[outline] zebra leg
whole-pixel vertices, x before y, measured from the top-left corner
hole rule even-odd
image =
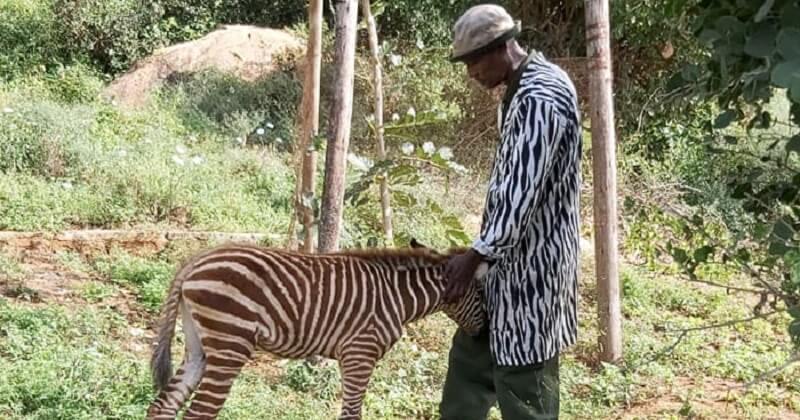
[[[343,389],[341,420],[361,420],[361,412],[364,398],[368,385],[377,363],[394,342],[396,338],[390,343],[383,342],[375,335],[374,330],[351,341],[344,345],[339,359],[342,381],[342,391]]]
[[[147,420],[171,420],[177,418],[177,413],[199,383],[205,369],[205,356],[196,327],[184,305],[182,303],[183,318],[183,327],[185,338],[185,359],[180,367],[170,380],[168,384],[159,394],[158,398],[153,402],[148,410]]]
[[[232,350],[207,350],[206,368],[190,406],[185,415],[183,420],[211,420],[215,419],[224,405],[235,379],[239,374],[244,365],[249,361],[251,354],[244,355]]]
[[[342,389],[343,393],[340,420],[357,420],[361,419],[361,412],[364,398],[369,382],[377,361],[374,357],[362,354],[348,355],[343,356],[340,362],[340,367],[342,379]]]

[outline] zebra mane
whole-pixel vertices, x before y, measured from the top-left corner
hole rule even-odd
[[[333,255],[356,258],[393,265],[398,269],[413,269],[424,268],[441,264],[445,262],[452,256],[464,251],[464,249],[454,248],[442,253],[426,248],[392,248],[386,249],[375,248],[371,249],[355,249],[338,251],[330,254]]]
[[[332,256],[356,258],[391,266],[396,269],[402,270],[426,268],[442,264],[455,255],[465,252],[468,248],[450,248],[443,253],[427,247],[407,248],[381,248],[349,249],[341,250],[325,254],[308,254],[297,251],[292,251],[255,245],[251,243],[237,242],[231,241],[212,248],[201,254],[195,256],[184,263],[199,259],[204,255],[213,252],[218,249],[229,247],[238,247],[278,252],[284,254],[306,257],[313,256]]]

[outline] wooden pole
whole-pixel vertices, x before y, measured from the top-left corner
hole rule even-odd
[[[334,90],[331,108],[326,157],[325,173],[319,230],[319,252],[324,253],[338,250],[343,208],[345,181],[346,158],[351,127],[356,37],[358,9],[357,0],[335,0],[336,8],[335,73],[333,81]]]
[[[595,251],[600,335],[599,340],[601,359],[612,364],[622,359],[622,331],[620,293],[618,271],[617,202],[614,114],[612,87],[612,70],[610,52],[610,39],[609,6],[608,0],[586,0],[586,32],[589,73],[591,136],[593,159]]]
[[[305,79],[306,88],[303,99],[303,122],[301,152],[303,157],[302,164],[302,170],[301,193],[299,207],[301,211],[300,216],[305,232],[303,250],[310,253],[315,249],[313,229],[314,221],[314,213],[311,205],[315,190],[317,154],[312,141],[319,135],[320,81],[321,73],[322,27],[322,0],[310,0],[309,7],[309,36],[307,54],[307,65]]]
[[[375,18],[372,14],[370,4],[370,0],[361,0],[362,12],[367,23],[368,34],[371,57],[373,65],[373,80],[375,99],[375,128],[377,144],[377,152],[379,160],[386,160],[386,151],[384,137],[384,126],[383,115],[384,109],[381,55],[380,54]],[[393,246],[392,210],[390,200],[390,194],[388,186],[387,174],[384,171],[380,184],[381,208],[384,234],[386,242],[386,246]]]

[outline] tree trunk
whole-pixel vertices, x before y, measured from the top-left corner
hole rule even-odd
[[[600,328],[599,342],[602,360],[611,363],[619,362],[622,357],[622,334],[620,296],[618,273],[617,203],[614,113],[612,90],[612,70],[610,54],[609,0],[586,0],[586,30],[589,73],[591,132],[593,158],[594,192],[594,216],[598,305]]]
[[[371,56],[373,64],[373,81],[375,96],[375,108],[374,110],[378,160],[386,160],[386,152],[384,139],[383,104],[383,89],[381,57],[380,53],[375,19],[371,12],[370,0],[361,0],[362,8],[362,12],[367,23]],[[383,227],[386,245],[391,247],[394,243],[393,239],[392,212],[387,176],[386,172],[383,172],[380,184],[381,204]]]
[[[335,72],[333,83],[334,89],[331,107],[326,157],[325,173],[319,230],[319,252],[325,253],[337,250],[342,222],[346,161],[351,126],[354,73],[358,4],[356,0],[336,0],[336,13]]]
[[[300,115],[302,119],[297,154],[297,175],[295,195],[296,220],[300,220],[304,228],[303,251],[311,253],[315,251],[313,229],[314,222],[313,201],[315,188],[316,166],[316,152],[314,148],[313,140],[319,133],[320,80],[321,70],[322,26],[322,0],[309,0],[309,35],[307,44],[306,64],[303,96]],[[294,242],[295,234],[293,221],[290,233],[290,240]]]

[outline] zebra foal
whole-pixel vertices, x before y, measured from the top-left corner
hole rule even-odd
[[[447,305],[441,301],[445,285],[444,268],[447,260],[460,249],[442,254],[425,248],[342,252],[331,254],[305,254],[245,245],[226,245],[198,254],[181,266],[172,282],[163,308],[159,334],[151,362],[154,381],[160,393],[148,410],[147,418],[152,420],[173,419],[192,394],[193,398],[184,416],[186,420],[214,419],[222,408],[235,378],[257,350],[269,352],[279,357],[296,359],[318,355],[338,360],[342,381],[342,400],[341,419],[360,419],[363,397],[376,364],[400,337],[406,324],[441,310],[468,332],[477,333],[486,321],[477,282],[458,303]],[[171,343],[180,313],[185,337],[184,362],[173,376],[171,365]]]

